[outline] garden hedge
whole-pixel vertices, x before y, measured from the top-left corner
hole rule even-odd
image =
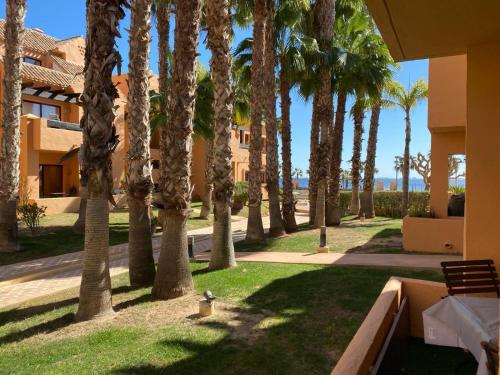
[[[376,216],[381,216],[395,218],[401,218],[402,191],[376,191],[374,194],[374,206]],[[429,192],[409,192],[409,212],[410,216],[423,217],[429,217],[430,215],[429,208],[430,196]],[[351,191],[342,191],[340,199],[343,216],[348,215],[352,195]]]

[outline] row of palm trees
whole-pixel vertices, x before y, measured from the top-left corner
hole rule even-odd
[[[398,86],[390,83],[392,61],[361,0],[278,0],[187,0],[181,1],[157,0],[87,0],[87,26],[82,117],[83,141],[80,152],[82,177],[87,193],[85,213],[85,255],[77,320],[85,320],[113,312],[109,268],[109,201],[112,197],[111,156],[117,141],[114,126],[116,89],[111,79],[113,71],[121,59],[115,48],[115,38],[120,37],[119,24],[129,6],[131,11],[129,68],[129,142],[127,184],[130,213],[129,249],[130,284],[134,286],[152,286],[153,299],[167,299],[182,296],[193,288],[187,249],[186,223],[191,213],[191,160],[199,71],[196,60],[201,25],[207,29],[207,48],[211,51],[210,75],[213,94],[211,119],[213,132],[208,150],[212,161],[207,164],[214,216],[213,243],[209,268],[213,270],[236,266],[231,229],[231,207],[233,188],[231,173],[231,126],[247,99],[250,103],[249,219],[246,238],[248,242],[265,240],[261,213],[262,139],[264,128],[266,137],[266,183],[270,207],[270,235],[277,236],[297,230],[292,190],[290,92],[296,86],[305,98],[312,98],[313,110],[311,131],[310,180],[311,220],[318,226],[340,224],[339,188],[343,131],[348,96],[356,100],[351,112],[356,123],[352,163],[353,186],[359,184],[361,145],[365,112],[370,108],[371,114],[364,187],[359,211],[369,217],[373,215],[372,190],[379,114],[385,103],[385,91],[397,92]],[[4,173],[6,166],[19,160],[20,63],[25,0],[7,0],[6,57],[11,74],[6,74],[0,183],[0,242],[12,232],[8,214],[15,206],[19,177]],[[152,183],[149,149],[151,100],[148,87],[148,72],[152,14],[156,20],[159,55],[159,101],[154,109],[165,124],[160,127],[160,192],[164,223],[159,261],[155,268],[150,234]],[[232,61],[231,44],[234,23],[243,26],[253,25],[253,36],[236,48],[236,62]],[[283,193],[282,206],[280,202],[276,106],[278,92],[280,96]],[[171,52],[169,36],[175,13],[174,48]],[[407,142],[409,146],[410,122],[407,110]],[[354,207],[359,199],[359,190],[353,190]],[[338,102],[334,114],[334,96]]]

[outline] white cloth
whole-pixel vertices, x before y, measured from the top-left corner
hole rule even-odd
[[[424,334],[426,344],[467,348],[473,354],[478,363],[477,375],[487,375],[488,371],[486,366],[487,360],[486,355],[480,344],[483,341],[498,340],[499,336],[500,312],[500,299],[492,298],[460,296],[449,296],[429,308],[423,312]]]

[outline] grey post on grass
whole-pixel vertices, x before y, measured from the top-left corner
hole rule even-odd
[[[326,247],[326,226],[321,226],[320,231],[320,246],[321,248]]]
[[[188,236],[188,250],[189,258],[192,259],[194,258],[194,251],[195,237],[193,236]]]

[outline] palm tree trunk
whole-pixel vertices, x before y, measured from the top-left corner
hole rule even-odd
[[[208,28],[208,46],[212,53],[212,57],[210,63],[214,88],[214,165],[214,219],[213,242],[209,269],[224,269],[236,266],[231,226],[231,203],[234,184],[232,179],[231,129],[233,106],[233,94],[231,84],[231,62],[232,58],[230,49],[231,27],[230,0],[211,0],[207,5],[206,21]]]
[[[310,144],[309,174],[309,183],[308,187],[309,203],[309,220],[310,224],[314,224],[314,222],[316,215],[317,189],[318,161],[319,135],[319,127],[318,116],[317,95],[313,94],[312,116],[311,121]]]
[[[170,50],[170,14],[171,0],[162,0],[156,2],[156,25],[158,37],[158,52],[159,58],[158,62],[159,80],[159,93],[162,99],[160,109],[163,115],[168,119],[168,108],[170,92],[169,82],[170,72],[169,60]],[[160,134],[160,166],[159,187],[164,186],[164,180],[163,171],[166,169],[161,165],[168,159],[167,152],[168,150],[165,144],[165,127],[159,128]],[[161,211],[159,218],[165,218],[165,213]],[[163,222],[161,224],[163,228],[166,223]]]
[[[275,46],[274,23],[275,10],[274,1],[268,1],[265,31],[265,62],[264,66],[265,70],[265,86],[264,88],[267,92],[267,97],[264,103],[266,130],[266,185],[269,197],[269,212],[270,226],[269,233],[271,237],[278,237],[284,234],[284,227],[280,204],[279,177],[278,154],[277,128],[276,123],[276,92],[275,88],[276,84],[275,71],[276,63]]]
[[[205,144],[206,148],[205,159],[205,196],[203,199],[202,205],[200,213],[200,219],[208,219],[212,210],[212,198],[214,186],[213,187],[214,152],[213,148],[214,140],[206,140]]]
[[[354,111],[353,115],[354,119],[353,151],[351,163],[352,165],[351,169],[352,177],[352,194],[350,210],[351,214],[358,215],[360,206],[359,197],[360,170],[361,164],[361,157],[362,139],[363,131],[364,109],[363,98],[358,98],[354,106]]]
[[[286,57],[282,55],[281,60],[280,82],[281,112],[282,125],[281,123],[282,154],[283,188],[283,216],[285,229],[287,233],[295,232],[298,230],[295,218],[295,204],[293,194],[292,169],[291,158],[291,132],[290,109],[291,105],[290,90],[290,85],[287,71],[286,70]]]
[[[0,252],[14,251],[18,250],[17,204],[20,176],[19,162],[20,156],[20,126],[21,104],[21,67],[22,47],[24,35],[24,21],[26,10],[26,0],[6,0],[5,53],[3,59],[4,74],[3,85],[2,130],[0,148]]]
[[[83,159],[81,155],[81,148],[79,154],[80,178],[80,189],[79,193],[80,197],[80,203],[79,208],[78,217],[76,221],[73,226],[73,230],[77,233],[85,234],[86,209],[87,205],[88,189],[88,175],[87,168]],[[83,128],[82,123],[81,126]]]
[[[341,218],[342,214],[340,206],[340,189],[341,167],[342,157],[343,139],[347,94],[344,90],[340,90],[337,99],[337,110],[335,118],[334,134],[332,144],[332,148],[329,192],[328,203],[329,206],[327,220],[326,224],[330,226],[336,226],[340,225]]]
[[[165,229],[163,233],[158,267],[152,292],[154,299],[165,299],[174,298],[184,295],[193,289],[193,284],[188,256],[186,223],[191,212],[190,206],[192,189],[191,182],[192,139],[196,83],[196,59],[201,11],[201,0],[187,0],[177,3],[176,14],[175,43],[172,78],[172,96],[169,108],[169,117],[164,139],[162,155],[167,158],[162,162],[163,174],[163,182],[162,196],[165,207]]]
[[[366,160],[364,172],[364,179],[363,192],[361,193],[360,206],[360,211],[359,216],[365,215],[366,218],[373,218],[375,215],[373,199],[374,181],[375,166],[377,143],[379,120],[381,109],[380,103],[372,107],[371,112],[370,125]]]
[[[401,210],[402,218],[406,216],[408,212],[409,198],[409,184],[410,162],[410,153],[411,131],[410,115],[407,111],[405,119],[406,123],[405,132],[405,144],[403,161],[402,182],[402,212]]]
[[[113,123],[115,118],[113,101],[119,96],[112,80],[113,71],[119,59],[118,52],[114,49],[116,37],[120,35],[118,29],[119,20],[125,16],[123,8],[127,3],[123,0],[111,0],[105,3],[97,0],[87,0],[87,31],[84,90],[81,98],[84,110],[82,121],[83,127],[83,135],[82,156],[88,168],[88,194],[85,230],[85,253],[78,309],[75,320],[87,320],[112,312],[111,285],[109,270],[109,201],[112,189],[111,156],[112,146],[116,141]]]
[[[128,193],[129,215],[129,277],[131,286],[148,286],[153,284],[155,273],[151,232],[151,196],[153,185],[150,157],[149,96],[149,45],[151,36],[150,27],[150,20],[152,0],[131,0],[131,21],[129,43],[130,48],[129,53],[128,79],[129,83],[128,102],[129,115],[128,119],[129,138],[128,161]]]
[[[327,62],[323,62],[319,69],[319,85],[317,90],[318,98],[318,117],[320,125],[320,139],[318,155],[321,162],[318,169],[318,180],[315,225],[317,227],[321,227],[325,225],[326,196],[327,190],[327,177],[329,173],[329,132],[334,130],[332,129],[333,100],[331,86],[331,69]],[[333,40],[333,26],[335,15],[335,0],[317,0],[315,4],[314,15],[314,27],[315,35],[319,45],[320,50],[326,53],[330,51]]]
[[[265,40],[266,0],[255,0],[255,10],[253,16],[254,20],[253,33],[253,41],[251,75],[251,119],[249,155],[249,188],[248,192],[249,200],[249,211],[246,237],[246,241],[251,242],[259,242],[264,240],[264,232],[261,211],[262,192],[261,191],[262,145],[263,107],[263,103],[268,99],[263,91],[262,77],[264,72]]]

